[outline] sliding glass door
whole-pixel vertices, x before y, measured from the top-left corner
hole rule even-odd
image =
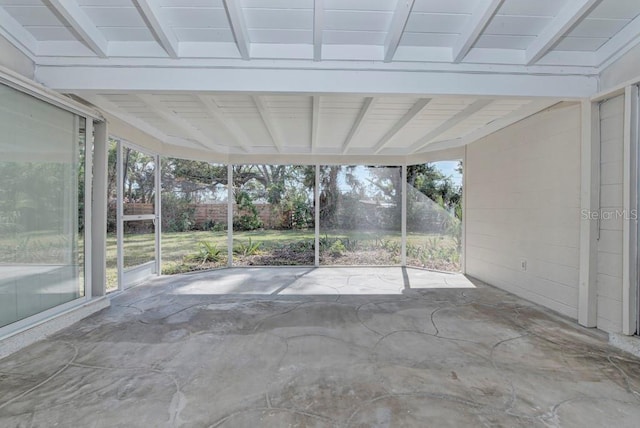
[[[0,198],[0,328],[66,304],[85,296],[84,253],[84,233],[85,145],[86,119],[5,85],[0,85]],[[85,152],[91,153],[90,145]]]

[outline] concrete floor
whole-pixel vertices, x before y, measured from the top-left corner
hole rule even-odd
[[[496,426],[637,427],[640,423],[640,360],[609,347],[602,335],[581,328],[541,308],[496,289],[460,276],[396,268],[242,268],[160,278],[116,296],[109,308],[48,339],[0,361],[0,427],[23,426],[101,427],[105,426],[272,427],[395,427]]]

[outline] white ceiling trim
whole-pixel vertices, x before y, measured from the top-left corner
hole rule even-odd
[[[141,13],[150,30],[155,36],[163,48],[171,58],[178,58],[179,54],[179,41],[160,12],[160,7],[159,2],[155,2],[152,0],[133,0],[138,6]]]
[[[397,0],[395,10],[393,16],[386,38],[384,48],[384,61],[388,62],[392,61],[403,34],[414,4],[414,0]]]
[[[261,96],[254,95],[252,98],[256,106],[264,124],[268,131],[272,141],[278,152],[282,154],[282,140],[280,136],[281,135],[276,128],[273,120]]]
[[[240,2],[235,0],[224,0],[224,4],[231,29],[240,55],[243,60],[250,60],[250,41],[245,20]]]
[[[352,142],[361,130],[363,125],[368,117],[372,110],[375,105],[376,99],[372,97],[366,97],[358,115],[348,134],[343,143],[342,148],[342,154],[346,154]]]
[[[417,116],[424,110],[431,100],[428,98],[424,98],[418,100],[406,114],[379,140],[373,148],[374,154],[379,154],[388,144],[393,138],[397,134],[402,130]]]
[[[105,58],[108,56],[108,42],[92,20],[85,13],[75,0],[46,0],[63,18],[76,32],[85,44],[100,57]]]
[[[526,50],[526,64],[530,65],[541,59],[545,54],[551,50],[566,33],[589,13],[601,0],[572,0],[567,3],[558,14],[541,33],[536,38]]]
[[[309,69],[210,68],[144,67],[60,67],[38,66],[36,70],[36,78],[48,86],[61,92],[89,91],[94,92],[156,92],[160,91],[264,93],[316,94],[331,93],[361,94],[367,96],[388,94],[430,97],[437,95],[483,96],[554,97],[573,99],[588,97],[597,92],[597,76],[565,75],[540,75],[526,74],[375,71],[365,73],[355,70]]]
[[[324,4],[323,0],[314,0],[314,16],[313,39],[313,57],[314,61],[321,61],[322,59],[323,32],[324,28]]]
[[[465,27],[464,32],[460,34],[458,43],[452,50],[452,58],[454,63],[458,63],[462,61],[481,35],[488,24],[494,16],[504,0],[485,0],[478,5],[476,10],[470,18],[469,22]]]
[[[470,104],[464,109],[448,119],[443,123],[419,139],[409,147],[409,153],[415,153],[421,151],[431,143],[436,138],[444,133],[493,102],[493,100],[487,99],[480,99],[482,100],[477,100]]]
[[[142,57],[129,57],[103,59],[95,57],[38,57],[38,65],[45,66],[76,67],[80,66],[101,67],[160,67],[259,69],[342,70],[377,71],[482,73],[573,75],[598,75],[599,71],[590,58],[579,55],[573,59],[575,54],[593,54],[593,52],[560,52],[561,56],[569,59],[569,63],[582,64],[587,63],[592,65],[569,65],[566,60],[548,61],[556,52],[551,52],[536,65],[524,66],[524,52],[505,49],[472,49],[462,63],[456,64],[451,63],[445,58],[450,58],[450,48],[436,48],[444,53],[437,62],[418,62],[407,60],[398,61],[398,57],[402,56],[400,50],[408,47],[401,46],[393,62],[386,63],[381,61],[374,62],[367,60],[337,60],[327,59],[326,50],[331,45],[324,45],[322,62],[312,62],[310,53],[303,59],[281,59],[277,60],[252,57],[250,62],[239,59],[235,43],[217,43],[215,48],[209,43],[180,42],[180,51],[182,58],[178,59]],[[224,58],[198,57],[203,49],[214,50],[223,50]],[[483,63],[479,60],[487,56],[495,62]],[[260,45],[254,44],[251,49],[254,53]],[[303,51],[312,52],[309,44]],[[110,42],[110,51],[114,51],[113,46],[114,42]],[[509,63],[508,59],[518,63]],[[370,46],[377,49],[382,47]]]

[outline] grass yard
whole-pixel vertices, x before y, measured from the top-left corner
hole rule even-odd
[[[314,230],[258,230],[253,231],[234,232],[234,265],[242,266],[255,265],[314,265]],[[388,233],[353,231],[329,231],[320,237],[321,265],[381,265],[400,264],[401,239],[399,233]],[[227,231],[216,232],[206,231],[162,233],[162,270],[164,275],[225,266],[227,262]],[[459,255],[455,241],[451,236],[416,234],[409,234],[407,238],[407,262],[409,266],[423,267],[440,270],[459,271]],[[154,255],[154,234],[149,234],[126,235],[124,246],[124,257],[125,267],[131,267],[152,260]],[[108,235],[107,240],[107,290],[117,289],[116,235]]]

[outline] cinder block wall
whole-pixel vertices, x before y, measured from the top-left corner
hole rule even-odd
[[[467,274],[573,318],[577,318],[579,262],[580,192],[580,105],[558,108],[543,112],[521,121],[468,146],[465,171],[466,197],[466,268]]]

